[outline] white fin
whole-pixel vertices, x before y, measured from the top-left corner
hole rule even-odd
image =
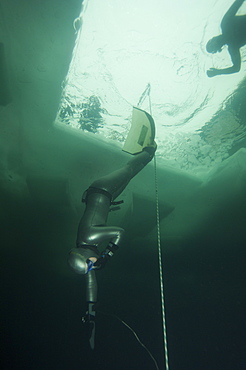
[[[131,128],[129,132],[125,142],[122,150],[131,154],[135,154],[141,152],[144,147],[148,146],[153,145],[155,136],[155,126],[154,121],[151,115],[143,110],[136,107],[133,107],[132,119]]]

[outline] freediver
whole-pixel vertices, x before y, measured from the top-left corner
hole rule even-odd
[[[82,199],[86,206],[78,227],[76,247],[69,251],[68,263],[75,272],[85,275],[86,283],[86,294],[87,310],[83,322],[88,324],[90,347],[94,350],[95,320],[95,305],[97,301],[97,284],[95,270],[101,269],[114,254],[121,244],[124,233],[124,229],[118,227],[106,225],[108,214],[110,210],[110,205],[122,202],[115,202],[115,200],[125,188],[132,178],[140,172],[153,158],[157,147],[154,138],[154,122],[152,117],[145,112],[152,124],[153,129],[150,136],[150,140],[147,146],[143,147],[141,151],[135,154],[125,166],[93,182],[85,192]],[[104,243],[108,243],[106,248],[101,254],[98,249]]]
[[[231,74],[239,72],[241,68],[241,59],[240,48],[246,44],[246,15],[235,15],[245,0],[236,0],[231,6],[224,16],[221,22],[221,26],[222,34],[214,37],[207,42],[206,48],[207,52],[212,53],[221,52],[223,46],[226,45],[228,46],[228,51],[230,55],[233,66],[223,69],[211,68],[207,71],[208,77],[213,77],[217,75],[226,74]]]

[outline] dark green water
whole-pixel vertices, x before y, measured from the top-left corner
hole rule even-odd
[[[1,293],[1,368],[6,370],[15,369],[117,369],[155,369],[153,362],[128,329],[113,317],[97,313],[96,349],[93,353],[89,350],[81,319],[84,312],[84,279],[70,272],[66,264],[68,245],[75,236],[77,220],[71,210],[52,204],[14,197],[2,189],[1,228],[1,269],[2,276]],[[163,246],[163,256],[166,302],[166,313],[170,369],[194,370],[243,369],[246,361],[245,348],[245,266],[246,252],[245,219],[246,197],[238,199],[206,222],[201,230],[188,239]],[[147,248],[128,235],[125,244],[107,267],[98,273],[99,291],[99,310],[107,314],[116,314],[134,329],[156,359],[160,369],[164,369],[157,249],[156,245]]]

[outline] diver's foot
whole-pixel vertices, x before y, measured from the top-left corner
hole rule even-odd
[[[154,140],[153,144],[149,145],[144,148],[143,147],[143,151],[147,151],[151,156],[152,157],[153,157],[157,148],[157,145],[155,141]]]
[[[131,154],[136,154],[141,152],[147,147],[152,147],[152,144],[156,149],[154,140],[155,136],[155,124],[153,119],[151,115],[143,110],[139,108],[133,107],[133,111],[131,127],[123,147],[123,151],[125,151]]]

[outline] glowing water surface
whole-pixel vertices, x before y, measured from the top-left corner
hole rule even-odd
[[[232,75],[225,75],[208,78],[205,71],[211,67],[223,68],[232,65],[226,47],[221,53],[213,55],[206,52],[205,45],[210,38],[220,34],[220,20],[233,2],[229,0],[178,0],[171,2],[160,0],[113,0],[84,0],[80,17],[73,23],[77,31],[77,39],[68,75],[64,87],[61,109],[56,121],[68,124],[72,127],[81,129],[80,119],[82,110],[92,98],[92,105],[96,103],[98,114],[92,120],[95,124],[93,132],[120,143],[124,140],[129,129],[132,107],[138,103],[148,84],[150,84],[150,95],[146,95],[141,107],[153,114],[157,127],[158,163],[196,173],[206,172],[216,164],[228,157],[230,149],[237,138],[244,135],[244,130],[232,114],[223,114],[224,103],[237,87],[244,77],[245,67],[244,62],[240,72]],[[224,119],[216,121],[210,134],[210,141],[204,133],[203,127],[207,127],[212,117],[220,111]],[[85,132],[89,126],[84,121],[91,122],[88,114],[83,120]],[[244,48],[241,48],[242,62],[245,58]],[[239,10],[242,14],[246,13],[246,5]]]

